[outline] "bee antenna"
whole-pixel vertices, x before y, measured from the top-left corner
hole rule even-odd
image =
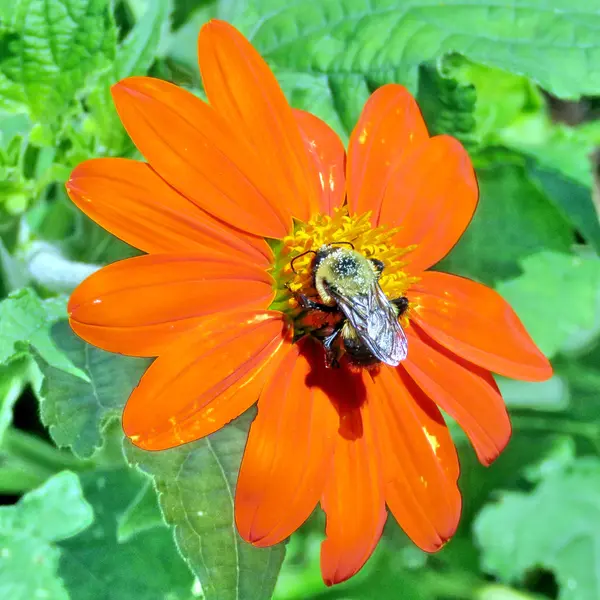
[[[353,251],[355,248],[355,247],[353,243],[346,241],[340,241],[338,242],[333,242],[329,245],[347,245],[351,247]]]
[[[295,274],[298,274],[294,267],[294,262],[300,258],[310,253],[317,254],[317,252],[313,250],[308,250],[293,258],[291,262],[290,261],[290,266],[292,270]]]

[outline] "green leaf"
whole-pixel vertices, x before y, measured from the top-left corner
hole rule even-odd
[[[126,542],[137,534],[159,526],[164,526],[165,524],[160,511],[156,493],[149,478],[141,488],[137,496],[133,499],[131,503],[119,517],[118,520],[117,537],[119,542]]]
[[[73,536],[88,527],[93,522],[93,512],[88,503],[84,500],[78,478],[74,473],[66,471],[51,478],[41,487],[27,494],[14,506],[0,507],[0,545],[1,549],[0,572],[0,597],[12,600],[30,600],[34,598],[50,598],[54,600],[68,600],[69,596],[56,572],[60,553],[55,543]]]
[[[88,458],[103,445],[105,428],[114,418],[120,418],[123,407],[132,390],[149,364],[148,360],[131,358],[102,351],[85,343],[72,332],[67,322],[61,321],[52,328],[52,339],[56,346],[84,375],[86,379],[74,375],[49,363],[40,354],[35,357],[44,377],[41,393],[41,418],[58,446],[70,446],[75,454],[82,458]]]
[[[50,329],[53,323],[66,316],[65,299],[57,298],[42,300],[30,289],[26,288],[10,294],[8,298],[0,302],[0,363],[7,363],[26,354],[31,346],[45,362],[59,369],[73,373],[80,373],[62,353],[58,351],[50,336]]]
[[[600,334],[600,258],[584,258],[548,252],[542,252],[523,260],[523,274],[515,279],[501,283],[496,289],[513,307],[540,348],[547,356],[552,357],[560,351],[580,351],[591,344]]]
[[[440,265],[440,270],[447,270],[478,279],[488,284],[517,275],[521,272],[520,264],[527,256],[543,250],[551,250],[569,252],[573,241],[573,232],[562,213],[551,204],[548,199],[529,179],[524,168],[518,164],[511,164],[509,160],[516,160],[513,154],[506,157],[491,155],[489,159],[491,164],[478,170],[478,178],[480,190],[480,201],[473,220],[454,249]]]
[[[255,548],[240,538],[235,527],[234,514],[234,497],[238,471],[246,441],[249,424],[243,421],[227,426],[209,437],[175,449],[158,452],[143,451],[127,442],[125,448],[128,461],[154,477],[164,518],[174,529],[175,538],[180,551],[201,583],[205,600],[224,600],[235,599],[270,600],[285,552],[283,544],[263,549]]]
[[[34,119],[53,125],[62,116],[91,73],[107,64],[114,58],[116,43],[116,31],[109,3],[104,0],[23,0],[16,3],[7,26],[0,39],[0,46],[7,48],[0,63],[0,96],[5,101],[25,103]]]
[[[104,471],[96,471],[83,474],[81,480],[85,496],[92,506],[96,515],[93,525],[81,534],[60,544],[61,553],[59,572],[73,600],[192,600],[193,577],[177,552],[171,533],[165,525],[145,532],[140,532],[126,541],[119,539],[117,531],[117,519],[138,494],[145,484],[145,478],[130,469],[122,468]]]
[[[600,541],[600,460],[591,458],[583,458],[562,470],[552,472],[529,494],[517,492],[505,492],[498,503],[485,507],[475,523],[475,537],[482,550],[482,568],[507,582],[522,580],[528,570],[541,567],[553,571],[560,587],[559,600],[594,600],[600,597],[600,584],[596,574],[600,571],[600,556],[598,552]]]
[[[593,202],[591,187],[582,184],[575,180],[552,168],[547,168],[535,160],[530,160],[527,166],[529,178],[538,185],[560,210],[564,212],[583,239],[593,247],[597,254],[600,254],[600,223],[599,214]],[[569,151],[565,150],[565,157]]]
[[[600,29],[600,16],[589,0],[536,0],[526,6],[516,0],[501,5],[487,0],[466,5],[462,0],[452,0],[442,3],[432,0],[415,0],[400,3],[395,0],[326,0],[309,4],[284,0],[250,0],[233,14],[234,20],[251,39],[262,54],[280,71],[326,76],[333,81],[343,79],[345,88],[359,88],[365,84],[372,88],[391,81],[400,82],[416,93],[419,64],[438,59],[449,53],[460,53],[473,62],[529,77],[556,96],[570,98],[600,93],[600,43],[596,32]],[[354,123],[358,114],[349,119]]]

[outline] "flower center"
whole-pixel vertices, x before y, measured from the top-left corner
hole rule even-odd
[[[275,250],[276,259],[271,271],[276,283],[276,297],[270,308],[282,311],[288,315],[294,323],[296,336],[310,332],[311,326],[307,328],[305,320],[300,326],[298,319],[306,311],[298,303],[299,294],[319,303],[327,303],[315,286],[315,260],[318,252],[325,246],[336,246],[350,248],[370,260],[378,261],[384,267],[377,281],[388,299],[393,300],[403,297],[410,285],[418,281],[417,277],[410,276],[404,269],[407,263],[401,258],[408,252],[414,249],[414,246],[400,248],[393,245],[392,240],[401,228],[388,228],[384,226],[372,227],[370,212],[359,215],[349,215],[346,207],[336,209],[333,216],[319,214],[305,223],[296,223],[293,233],[277,243]],[[408,323],[407,310],[401,316],[401,322],[405,327]]]

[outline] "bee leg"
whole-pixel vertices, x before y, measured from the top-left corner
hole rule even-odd
[[[369,261],[378,278],[380,277],[383,271],[385,266],[383,262],[380,260],[372,258],[373,259],[369,259]]]
[[[397,308],[398,312],[398,317],[402,316],[405,313],[409,306],[409,301],[407,297],[402,296],[402,297],[392,300],[391,303]]]
[[[324,338],[322,342],[325,350],[326,368],[339,368],[338,354],[337,350],[333,348],[333,344],[341,333],[344,321],[342,320],[340,323],[336,324],[335,329],[331,334]]]
[[[293,295],[296,300],[301,308],[305,309],[318,310],[324,312],[332,313],[337,311],[337,306],[332,306],[326,305],[312,300],[305,295],[294,291]]]

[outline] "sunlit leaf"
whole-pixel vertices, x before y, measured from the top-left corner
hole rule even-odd
[[[600,334],[600,261],[593,258],[584,258],[549,252],[542,252],[522,260],[523,274],[515,279],[501,283],[497,289],[511,304],[523,321],[531,335],[546,355],[551,357],[560,351],[576,351],[590,345]]]
[[[116,44],[116,31],[110,5],[106,0],[24,0],[15,3],[0,42],[10,51],[0,59],[0,97],[13,103],[17,101],[27,107],[33,117],[46,123],[56,125],[55,121],[72,101],[76,91],[83,87],[87,78],[95,69],[105,66],[114,56]]]
[[[57,572],[60,552],[55,543],[73,536],[88,527],[93,521],[93,510],[83,497],[78,478],[74,473],[65,471],[48,480],[43,486],[27,494],[14,506],[0,507],[0,597],[12,600],[30,600],[34,598],[50,598],[54,600],[68,600],[69,596]]]
[[[84,375],[86,379],[72,374],[47,362],[41,354],[35,357],[44,376],[44,380],[40,394],[42,419],[57,445],[70,447],[79,457],[88,458],[103,444],[103,432],[108,423],[115,418],[120,418],[125,401],[149,364],[147,360],[130,358],[102,351],[85,343],[72,332],[67,322],[61,321],[52,329],[52,339],[56,346]]]
[[[482,511],[475,525],[475,537],[482,550],[482,568],[506,582],[521,581],[529,569],[542,568],[550,570],[555,574],[560,589],[559,600],[594,600],[600,597],[600,586],[597,574],[599,569],[597,548],[600,541],[600,460],[589,458],[579,460],[563,470],[553,471],[529,494],[517,492],[504,492],[498,503],[490,505]]]

